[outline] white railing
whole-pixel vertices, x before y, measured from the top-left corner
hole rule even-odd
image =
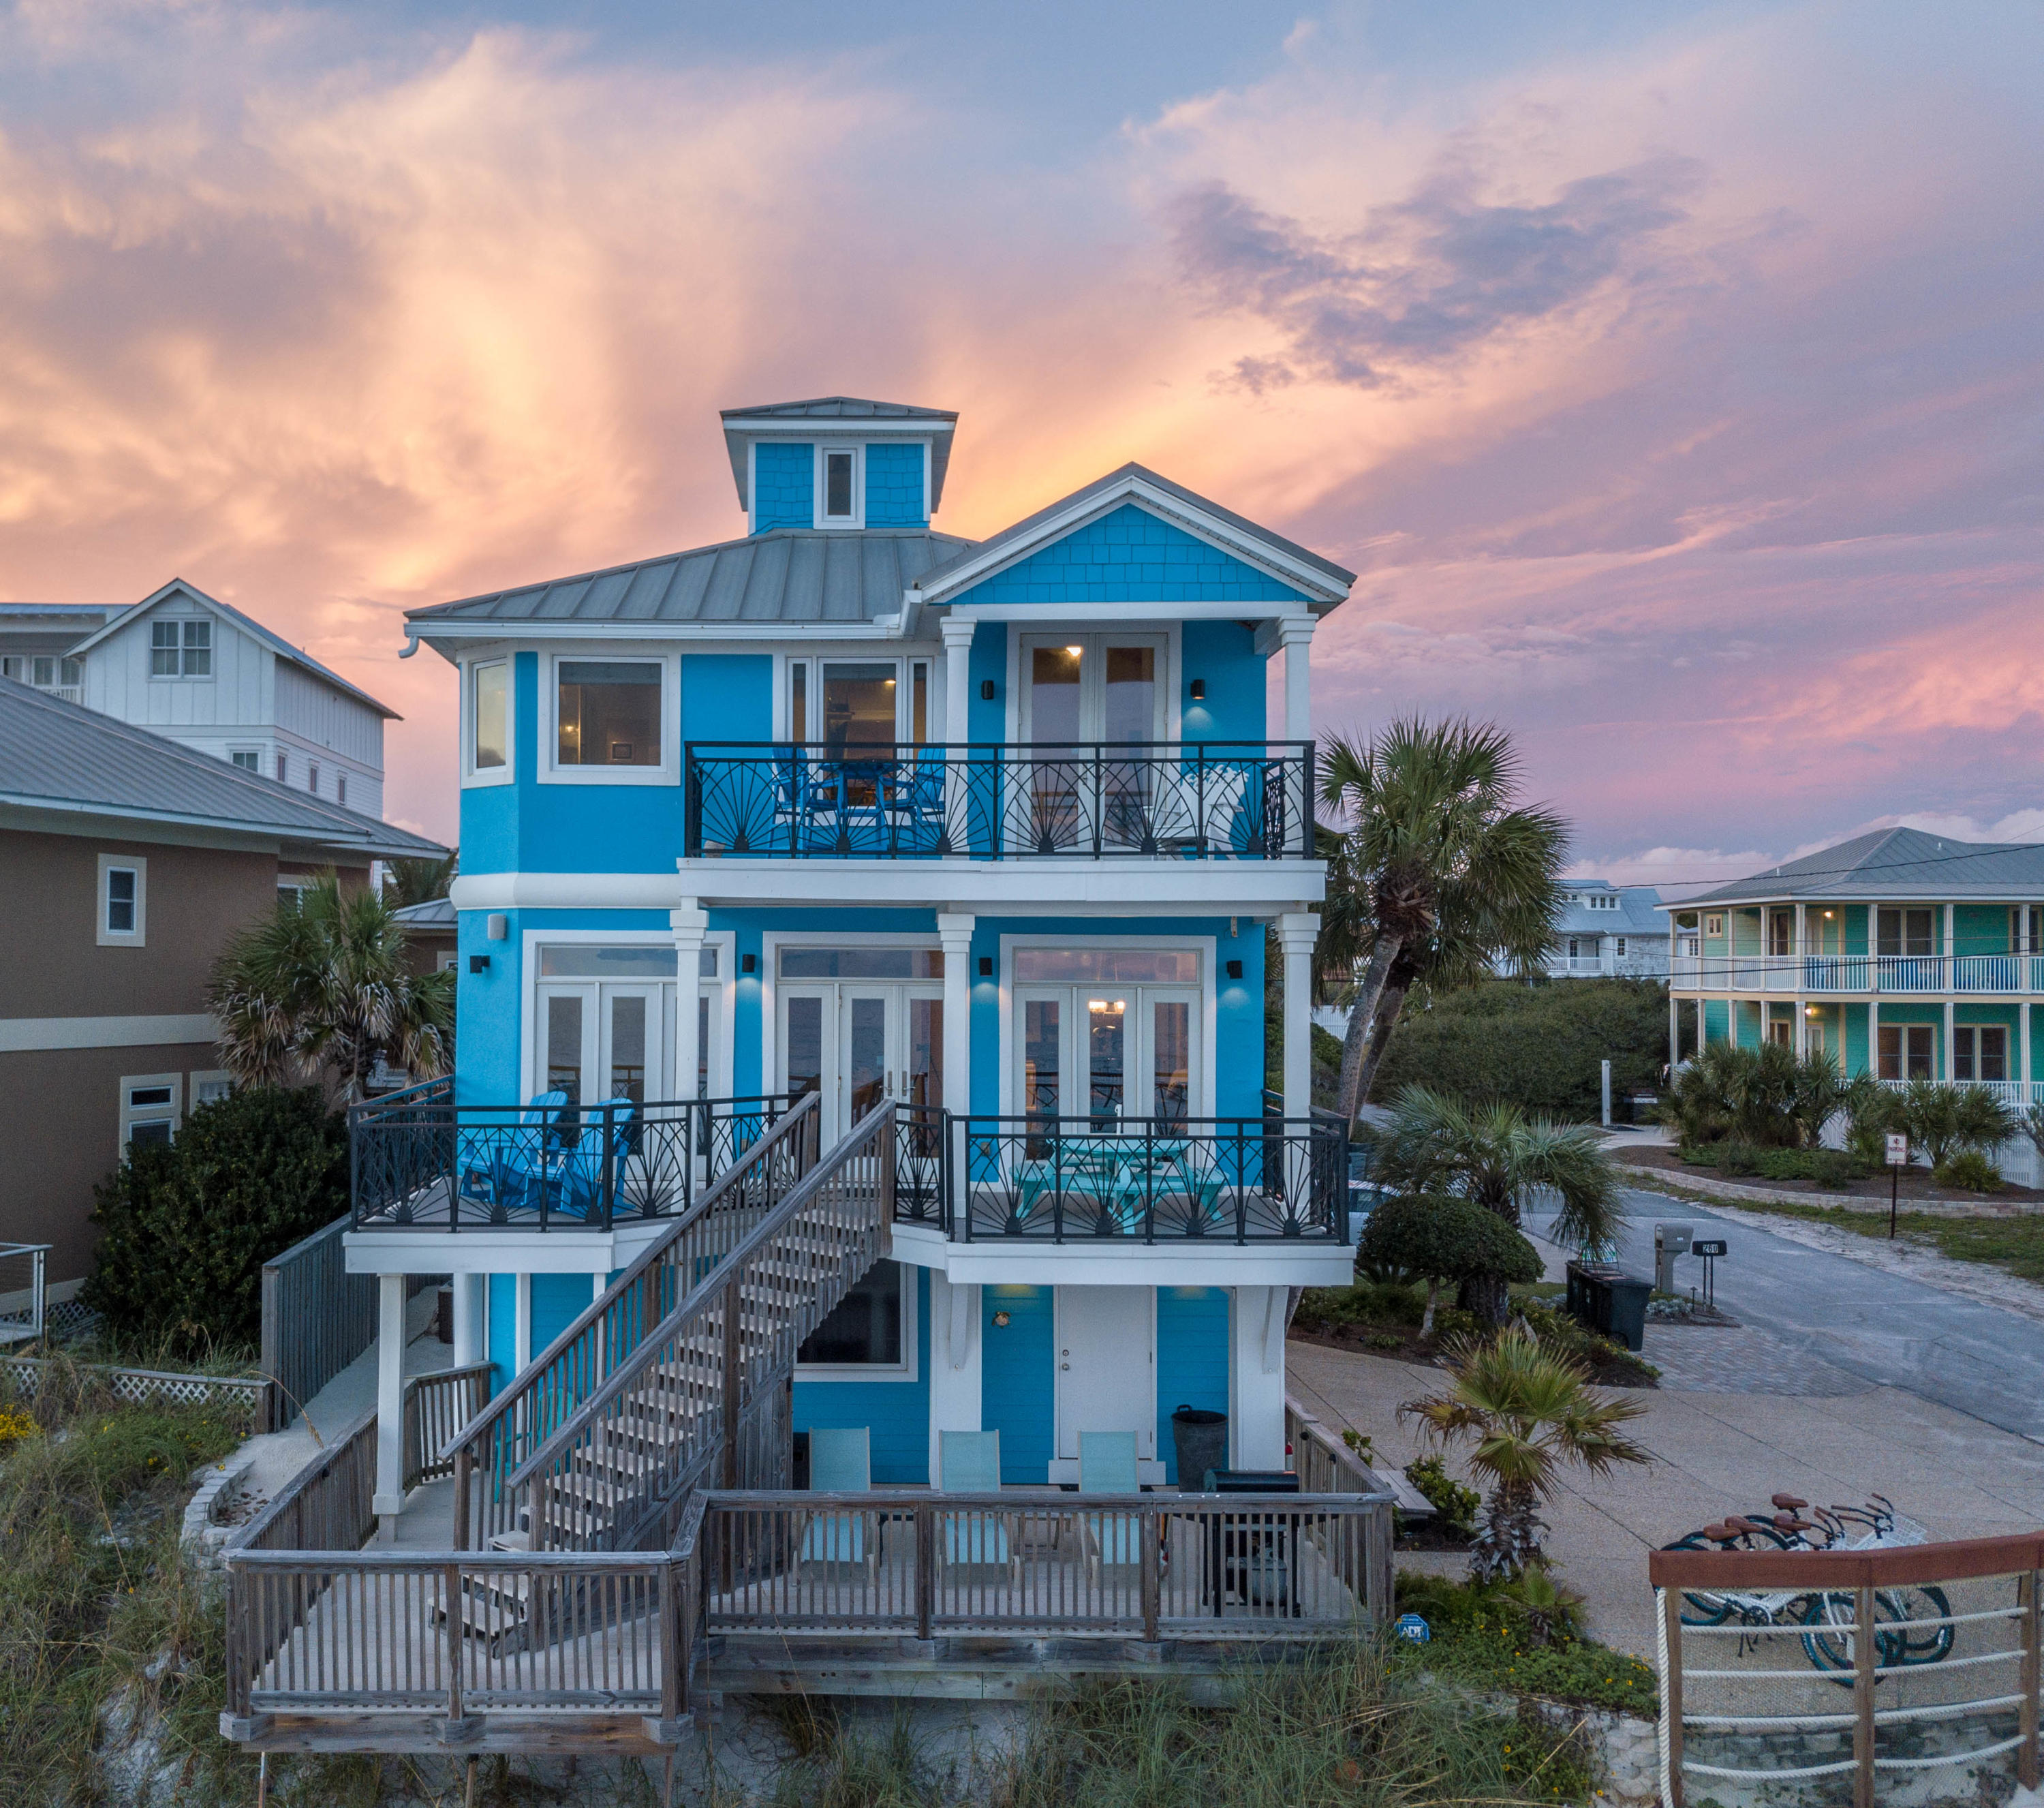
[[[1945,1083],[1960,1086],[1977,1087],[1992,1093],[2007,1105],[2019,1110],[2032,1103],[2044,1103],[2044,1080],[2004,1080],[1960,1079]],[[1909,1083],[1907,1080],[1885,1077],[1879,1083],[1892,1090],[1904,1090]]]
[[[1671,963],[1670,983],[1676,991],[1817,995],[1960,994],[1971,995],[2023,995],[2044,993],[2044,956],[2023,952],[1950,956],[1845,954],[1676,956]]]

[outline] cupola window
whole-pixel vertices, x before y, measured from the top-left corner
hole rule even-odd
[[[863,459],[860,448],[825,444],[818,449],[816,525],[821,526],[859,527],[863,524]]]

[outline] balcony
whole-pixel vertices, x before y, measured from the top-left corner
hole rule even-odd
[[[2044,994],[2044,955],[2025,952],[1945,956],[1909,954],[1675,956],[1672,964],[1670,984],[1677,991],[1845,996],[1904,995],[2017,996]]]
[[[919,860],[1050,859],[1304,861],[1315,858],[1312,743],[1089,744],[878,745],[840,748],[784,743],[690,742],[685,752],[686,852],[690,859]]]

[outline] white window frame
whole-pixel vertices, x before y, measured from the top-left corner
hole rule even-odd
[[[673,654],[661,651],[600,646],[594,648],[550,651],[541,658],[543,693],[540,722],[544,741],[537,763],[537,780],[542,783],[670,786],[679,784],[678,661]],[[656,766],[564,765],[558,760],[559,667],[565,663],[587,662],[658,665],[661,672],[661,760]]]
[[[539,1078],[542,1066],[536,1039],[539,1024],[539,948],[543,945],[644,947],[674,944],[672,937],[655,929],[555,929],[526,928],[521,934],[521,1105],[540,1091]],[[713,1014],[712,1030],[717,1044],[709,1054],[708,1081],[712,1097],[729,1097],[732,1090],[737,935],[735,930],[717,930],[705,934],[703,946],[717,950],[719,1010]],[[674,1029],[663,1009],[660,1033],[667,1041],[663,1053],[663,1068],[672,1063]],[[678,971],[674,1003],[675,1010],[682,1007]],[[696,997],[700,997],[702,976],[698,973]]]
[[[1724,917],[1722,913],[1706,913],[1704,917],[1704,933],[1705,937],[1722,939],[1725,933]]]
[[[265,748],[259,746],[250,747],[231,747],[227,750],[229,761],[236,769],[249,771],[258,776],[263,775]]]
[[[316,796],[319,794],[320,765],[318,760],[309,758],[307,763],[307,787],[309,794]]]
[[[901,1321],[902,1360],[893,1364],[796,1364],[793,1377],[797,1381],[835,1383],[859,1381],[914,1383],[920,1380],[920,1268],[896,1256],[902,1291]]]
[[[279,874],[276,881],[276,888],[279,894],[287,891],[292,893],[298,902],[302,904],[304,894],[309,889],[313,883],[312,879],[302,875]]]
[[[915,649],[900,654],[856,645],[841,651],[775,654],[776,683],[770,739],[779,742],[793,741],[792,689],[794,668],[805,667],[805,708],[809,718],[805,744],[819,745],[816,718],[821,705],[822,667],[827,664],[860,664],[891,666],[894,672],[897,702],[895,742],[901,746],[912,744],[913,726],[913,670],[918,664],[926,667],[926,744],[942,744],[947,738],[947,725],[941,721],[940,650]]]
[[[147,860],[145,857],[102,853],[98,856],[95,889],[96,944],[103,947],[140,948],[147,946]],[[109,927],[110,894],[108,874],[116,870],[133,871],[135,876],[134,925],[133,932],[115,932]]]
[[[1005,741],[1010,747],[1022,745],[1020,720],[1028,676],[1023,664],[1025,641],[1091,642],[1097,639],[1103,649],[1109,640],[1127,646],[1151,640],[1159,647],[1158,681],[1162,690],[1165,704],[1162,744],[1175,744],[1181,739],[1181,625],[1175,622],[1142,622],[1105,630],[1072,622],[1028,620],[1008,623],[1005,710]]]
[[[514,782],[516,763],[516,707],[515,663],[509,652],[464,661],[461,669],[461,785],[465,788],[505,785]],[[474,764],[477,674],[485,669],[501,665],[505,672],[505,764],[501,767],[479,768]]]
[[[171,1127],[171,1139],[174,1142],[182,1122],[182,1074],[175,1073],[123,1076],[120,1079],[117,1160],[125,1158],[133,1130],[140,1123],[167,1122]],[[166,1087],[170,1094],[167,1105],[134,1108],[131,1103],[132,1094],[139,1089]]]
[[[813,525],[816,529],[843,531],[863,529],[866,514],[865,478],[866,457],[863,443],[836,440],[819,437],[813,452]],[[852,512],[848,517],[828,517],[825,515],[827,462],[828,456],[848,453],[852,460]]]
[[[189,1075],[188,1096],[192,1109],[225,1096],[233,1089],[232,1075],[225,1070],[193,1071]],[[202,1089],[206,1089],[210,1096],[202,1096]]]
[[[194,679],[211,682],[218,675],[215,659],[219,649],[213,618],[202,614],[153,616],[149,621],[152,667],[149,677],[152,683],[167,683]],[[161,625],[174,626],[177,631],[175,646],[159,649],[155,644],[156,630]],[[160,651],[173,652],[177,667],[173,671],[159,673],[155,669],[155,655]],[[188,644],[185,628],[194,625],[202,625],[207,629],[204,648]],[[206,653],[207,669],[202,673],[186,670],[186,661],[190,655],[202,651]]]

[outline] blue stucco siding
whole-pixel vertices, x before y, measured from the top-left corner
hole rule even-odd
[[[968,663],[968,725],[963,735],[947,731],[948,740],[966,739],[975,743],[1002,744],[1007,741],[1006,693],[1008,678],[1006,666],[1007,635],[1005,624],[981,621],[974,630]],[[990,680],[994,688],[991,697],[982,697],[983,687]]]
[[[958,604],[1023,604],[1091,601],[1162,602],[1306,602],[1304,594],[1132,503],[1075,529],[951,599]]]
[[[1170,1414],[1181,1405],[1226,1413],[1229,1406],[1229,1294],[1225,1289],[1182,1287],[1158,1289],[1156,1315],[1158,1398],[1157,1450],[1166,1465],[1167,1482],[1179,1482]],[[1190,1478],[1196,1487],[1201,1477]]]
[[[924,510],[924,446],[920,444],[875,443],[866,448],[865,521],[868,527],[920,527],[927,524]]]
[[[1181,651],[1181,740],[1189,742],[1211,740],[1261,741],[1266,732],[1266,662],[1254,653],[1253,631],[1239,622],[1187,621],[1182,626]],[[1194,703],[1189,689],[1194,680],[1204,682],[1205,701]]]
[[[1001,1433],[1001,1481],[1005,1485],[1044,1483],[1055,1449],[1054,1291],[1050,1287],[989,1283],[982,1288],[982,1426]],[[1009,1323],[997,1327],[993,1320],[999,1313],[1006,1313]]]
[[[531,1353],[536,1356],[545,1351],[591,1304],[594,1295],[594,1277],[589,1274],[535,1274],[531,1279]]]
[[[729,740],[766,741],[773,736],[773,657],[764,653],[738,655],[688,654],[682,656],[679,676],[682,742]]]
[[[813,444],[764,440],[756,443],[753,454],[753,531],[757,533],[778,529],[809,529],[815,525],[813,494],[815,455]]]
[[[878,1485],[928,1485],[928,1271],[912,1268],[906,1271],[917,1290],[916,1366],[913,1380],[897,1377],[863,1380],[796,1379],[793,1389],[793,1424],[795,1429],[865,1426],[870,1430],[872,1479]]]

